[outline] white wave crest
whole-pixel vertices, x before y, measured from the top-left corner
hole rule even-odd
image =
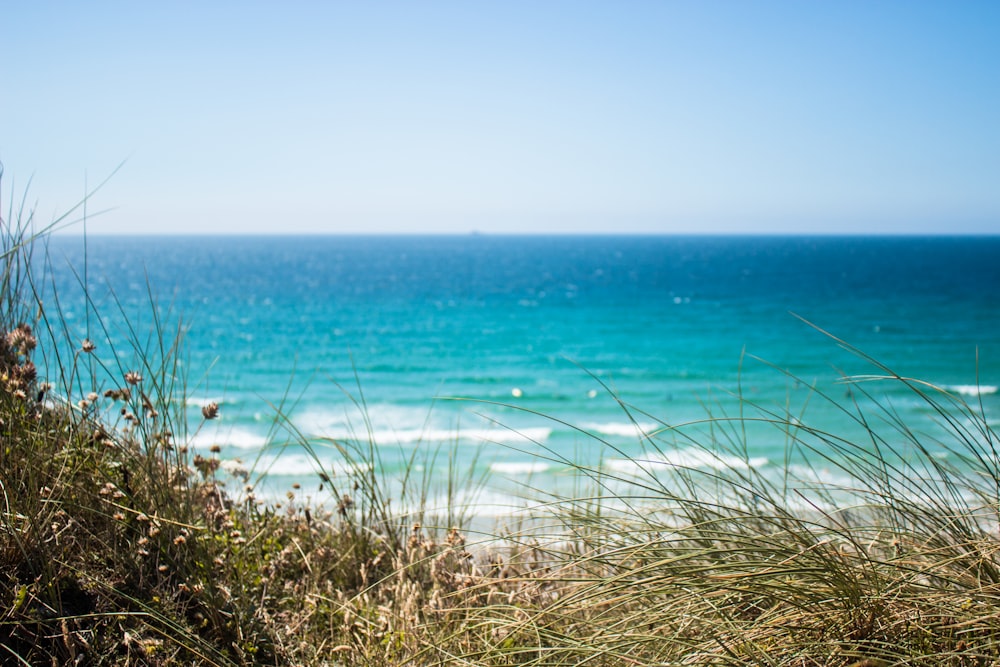
[[[544,472],[550,469],[550,465],[545,462],[495,462],[490,465],[491,472],[510,475],[524,475]]]
[[[639,436],[646,435],[655,431],[659,428],[659,425],[652,423],[612,422],[608,423],[589,423],[582,425],[586,429],[603,435],[620,436]]]
[[[248,429],[235,427],[230,429],[220,428],[213,430],[203,430],[189,439],[188,445],[197,448],[208,448],[214,445],[244,449],[259,449],[265,447],[268,443],[268,437]]]
[[[265,474],[269,476],[281,476],[296,477],[317,476],[321,473],[333,476],[344,476],[366,472],[371,468],[370,464],[351,464],[339,459],[322,459],[318,461],[312,457],[305,454],[285,452],[278,455],[261,456],[255,463],[252,471],[257,474]]]
[[[347,440],[373,441],[378,444],[413,444],[433,442],[456,442],[463,441],[477,443],[543,442],[550,436],[552,428],[536,427],[516,430],[498,429],[389,429],[368,431],[342,428],[308,433],[312,436],[342,441]]]
[[[226,399],[220,396],[196,397],[189,396],[184,399],[186,405],[188,406],[201,408],[213,403],[220,405],[231,405],[235,403],[235,401]]]
[[[747,459],[737,456],[715,453],[704,449],[691,447],[663,453],[632,458],[613,458],[605,461],[605,465],[611,470],[628,474],[644,474],[660,468],[678,468],[722,470],[744,470],[761,467],[769,463],[766,457],[755,457]]]
[[[945,385],[943,388],[950,392],[956,393],[960,395],[971,396],[975,396],[996,394],[999,388],[997,385]]]
[[[493,425],[469,428],[450,424],[421,408],[388,404],[376,404],[367,407],[367,416],[352,407],[340,411],[314,407],[293,417],[292,421],[300,432],[310,438],[326,438],[339,441],[350,440],[366,441],[371,440],[378,444],[412,444],[432,442],[484,442],[509,443],[547,440],[552,432],[552,428],[536,427],[513,430]],[[476,423],[485,423],[477,419]]]

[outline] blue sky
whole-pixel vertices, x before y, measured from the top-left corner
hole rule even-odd
[[[5,7],[0,32],[4,102],[0,107],[0,161],[4,166],[4,200],[28,186],[40,222],[49,220],[126,162],[89,203],[90,210],[113,209],[88,221],[89,233],[524,233],[868,233],[997,233],[1000,225],[1000,2],[984,2],[558,2],[546,2],[86,3],[23,2]]]

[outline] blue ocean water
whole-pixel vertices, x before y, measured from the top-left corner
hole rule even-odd
[[[527,488],[560,492],[574,483],[570,461],[627,472],[633,457],[649,457],[643,433],[740,410],[735,395],[834,431],[851,428],[842,411],[818,398],[816,391],[844,401],[850,394],[842,376],[879,372],[808,322],[863,350],[902,375],[934,382],[981,406],[992,420],[1000,408],[1000,237],[766,237],[506,236],[472,235],[373,237],[54,237],[49,240],[50,271],[71,336],[92,338],[106,361],[112,348],[127,349],[128,327],[143,341],[153,326],[151,298],[168,333],[180,320],[185,336],[181,367],[187,389],[191,447],[221,446],[221,457],[269,474],[259,491],[279,496],[293,484],[320,500],[319,473],[344,476],[346,462],[332,442],[373,442],[381,471],[393,475],[410,466],[428,478],[431,493],[442,492],[454,470],[469,469],[487,482],[475,503],[501,505]],[[657,456],[670,463],[699,467],[753,466],[763,469],[785,465],[786,440],[773,429],[748,432],[745,452],[711,458],[682,440],[665,439]],[[926,407],[908,393],[888,385],[874,385],[904,418],[926,419]],[[218,401],[222,418],[200,426],[200,405]]]

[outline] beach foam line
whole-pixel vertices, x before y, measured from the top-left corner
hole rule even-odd
[[[197,448],[208,448],[214,445],[226,447],[234,447],[240,449],[261,449],[268,445],[268,440],[266,436],[248,429],[234,427],[229,429],[219,428],[215,430],[204,430],[191,437],[188,441],[189,446]]]
[[[491,472],[508,475],[525,475],[545,472],[552,467],[547,463],[535,461],[537,462],[495,462],[489,465]]]
[[[618,436],[642,436],[654,432],[661,426],[654,423],[612,422],[608,423],[584,423],[583,428],[603,435]]]
[[[259,457],[252,463],[253,473],[258,474],[262,473],[272,477],[300,477],[317,476],[321,473],[333,476],[347,476],[366,472],[371,469],[371,464],[351,464],[340,459],[325,459],[320,457],[319,465],[314,457],[303,454],[288,452],[283,452],[276,455],[267,455]]]
[[[524,512],[531,504],[521,497],[487,489],[461,490],[451,498],[446,495],[432,496],[427,499],[425,511],[429,514],[429,520],[433,521],[435,514],[441,514],[447,511],[449,507],[456,508],[465,508],[473,517],[473,521],[485,519],[493,519],[512,516]]]
[[[499,429],[425,429],[375,430],[370,433],[363,430],[338,429],[316,433],[315,436],[334,440],[349,441],[367,441],[370,437],[376,444],[416,444],[430,442],[447,442],[470,441],[478,443],[498,443],[541,442],[547,440],[553,429],[546,427],[535,427],[515,430]]]
[[[466,422],[466,426],[459,424],[455,414],[443,419],[438,415],[430,415],[427,408],[384,403],[368,406],[365,412],[352,408],[341,410],[312,406],[292,415],[291,421],[300,432],[310,438],[323,438],[341,441],[366,441],[370,439],[380,444],[409,444],[464,441],[509,443],[507,442],[547,441],[553,429],[546,427],[533,427],[513,430],[491,423],[480,417]]]
[[[604,460],[604,465],[613,471],[634,475],[643,474],[664,468],[675,468],[723,470],[746,470],[750,468],[760,468],[768,463],[767,457],[754,457],[747,459],[731,455],[719,454],[702,449],[692,447],[659,454],[645,455],[633,458],[612,458]]]
[[[943,388],[947,391],[961,395],[970,396],[975,396],[996,394],[1000,388],[996,385],[965,385],[959,384],[957,385],[944,385]]]
[[[234,405],[237,401],[219,396],[197,397],[188,396],[184,398],[185,406],[201,408],[206,406],[212,403],[216,403],[221,406],[226,405]]]

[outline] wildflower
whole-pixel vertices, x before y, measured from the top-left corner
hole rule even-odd
[[[25,389],[37,378],[37,371],[34,363],[29,360],[20,365],[14,366],[11,370],[11,376],[10,381],[15,388],[21,389]]]
[[[204,419],[208,420],[212,420],[217,418],[219,414],[219,406],[217,402],[213,401],[203,406],[201,411]]]
[[[457,527],[452,527],[449,531],[446,541],[449,546],[454,547],[462,547],[465,543],[465,538],[461,533]]]
[[[179,535],[172,541],[176,545],[182,545],[186,543],[186,539],[183,535]]]
[[[109,389],[104,392],[104,396],[113,400],[119,400],[126,401],[130,399],[131,393],[128,388],[124,388],[120,389]]]
[[[142,382],[143,378],[141,374],[135,371],[129,371],[125,374],[124,378],[127,383],[131,385],[136,385]]]
[[[96,349],[96,344],[88,338],[85,338],[82,343],[81,350],[85,353],[93,353]]]
[[[221,446],[217,444],[212,444],[208,450],[212,453],[220,453],[221,451]]]
[[[34,336],[31,328],[28,324],[22,323],[7,334],[7,344],[17,353],[25,356],[37,346],[37,340]]]
[[[167,565],[160,565],[157,570],[161,573],[166,573],[169,569]]]

